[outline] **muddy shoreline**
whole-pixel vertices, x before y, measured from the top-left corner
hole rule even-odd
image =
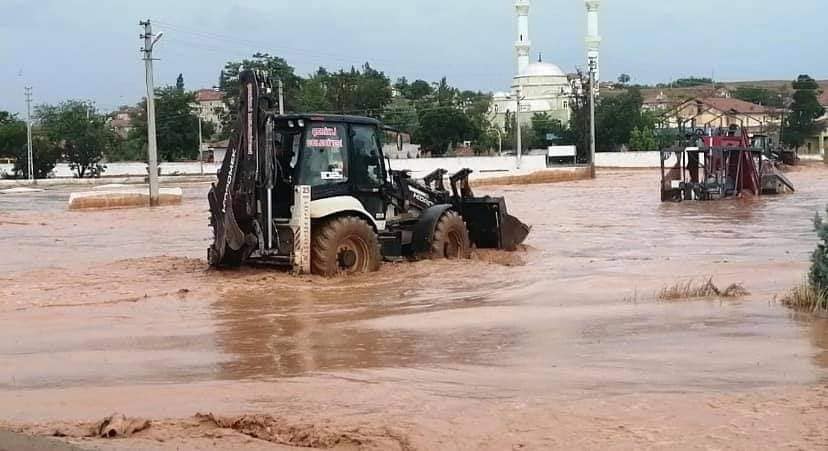
[[[658,202],[657,174],[645,171],[599,171],[599,179],[544,185],[480,187],[478,191],[507,196],[511,212],[534,227],[526,250],[516,254],[481,252],[473,261],[386,264],[378,274],[347,279],[296,278],[282,271],[259,267],[226,272],[209,270],[203,257],[210,238],[204,185],[187,186],[182,206],[153,209],[85,212],[65,212],[66,190],[0,196],[0,428],[42,436],[63,435],[63,442],[94,449],[289,449],[298,446],[332,449],[624,449],[636,448],[823,449],[828,445],[824,419],[828,404],[828,321],[791,313],[775,300],[804,276],[815,241],[811,220],[828,200],[828,171],[808,166],[789,174],[800,190],[795,196],[703,204],[666,205]],[[719,286],[741,283],[750,294],[734,299],[657,300],[658,291],[677,282],[712,277]],[[127,439],[107,440],[83,437],[88,425],[115,412],[151,420],[151,427]]]

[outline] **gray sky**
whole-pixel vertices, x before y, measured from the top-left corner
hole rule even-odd
[[[36,103],[55,102],[70,98],[93,99],[102,110],[137,102],[143,93],[143,64],[139,55],[138,21],[150,17],[165,36],[157,47],[156,84],[172,84],[180,71],[190,89],[214,86],[223,63],[261,51],[285,57],[303,76],[322,64],[332,70],[368,61],[391,76],[435,80],[444,75],[457,87],[489,91],[506,90],[515,69],[513,44],[517,29],[511,0],[157,0],[0,0],[0,109],[24,111],[23,85],[33,85]],[[601,16],[603,79],[614,79],[623,71],[639,82],[656,82],[687,75],[713,75],[719,80],[792,79],[801,72],[828,79],[828,61],[825,56],[828,4],[823,0],[780,1],[776,0],[696,0],[688,3],[671,0],[603,0]],[[533,53],[570,71],[584,60],[585,9],[582,0],[532,0],[531,31]]]

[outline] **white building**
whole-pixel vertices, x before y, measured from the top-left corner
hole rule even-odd
[[[515,44],[517,59],[517,73],[514,77],[510,92],[499,92],[494,94],[492,110],[493,121],[496,126],[503,128],[507,114],[514,115],[518,108],[518,97],[520,97],[520,116],[521,124],[530,124],[534,113],[545,113],[565,124],[569,123],[572,85],[567,74],[556,65],[543,62],[539,56],[538,62],[530,63],[531,43],[529,35],[529,22],[530,0],[517,0],[515,4],[518,26],[518,38]]]
[[[196,92],[196,98],[198,114],[202,121],[208,121],[214,123],[216,128],[216,132],[220,132],[222,122],[221,118],[227,108],[224,98],[224,93],[211,89],[202,89]]]

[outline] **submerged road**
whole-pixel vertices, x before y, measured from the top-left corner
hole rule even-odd
[[[0,424],[37,433],[82,425],[116,412],[163,421],[119,446],[199,448],[208,437],[224,446],[265,446],[273,443],[230,434],[216,439],[211,429],[189,423],[197,412],[274,415],[290,424],[315,424],[315,433],[359,437],[360,447],[413,449],[680,448],[819,448],[828,444],[824,423],[828,377],[828,321],[789,312],[775,300],[804,277],[816,241],[812,221],[828,200],[828,175],[823,168],[803,168],[789,174],[799,190],[794,196],[708,203],[660,204],[656,171],[605,171],[594,181],[492,188],[491,193],[506,196],[510,212],[534,227],[525,253],[482,252],[474,261],[386,264],[378,274],[344,280],[296,278],[275,270],[208,271],[203,257],[210,238],[204,185],[188,186],[181,207],[77,213],[64,211],[66,190],[0,197],[0,417]],[[658,302],[655,292],[672,284],[710,277],[720,286],[741,283],[751,294],[740,299]],[[74,438],[76,444],[108,447],[113,443]]]

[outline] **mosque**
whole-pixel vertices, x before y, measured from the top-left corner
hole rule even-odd
[[[520,124],[529,124],[534,113],[545,113],[567,125],[570,119],[570,103],[573,90],[573,81],[559,66],[543,61],[539,54],[537,62],[530,62],[531,44],[529,33],[529,24],[530,0],[517,0],[515,6],[517,17],[518,38],[515,44],[517,59],[517,73],[514,77],[510,92],[496,92],[493,97],[492,113],[494,125],[503,129],[507,114],[513,115],[517,111],[518,105],[517,97],[520,96]],[[600,40],[598,32],[598,10],[601,0],[585,0],[587,11],[588,34],[586,40],[588,54],[597,59]]]

